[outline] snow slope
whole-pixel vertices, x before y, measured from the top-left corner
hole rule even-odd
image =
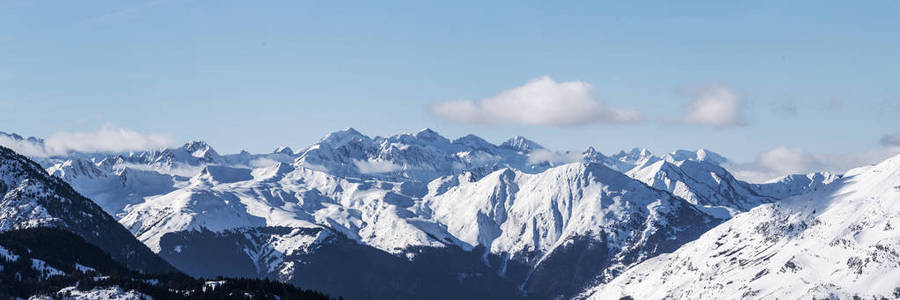
[[[900,156],[896,156],[877,165],[858,168],[850,171],[835,182],[816,191],[771,204],[767,204],[738,215],[671,254],[664,254],[639,264],[611,282],[597,287],[584,295],[594,299],[615,299],[627,295],[637,299],[783,299],[832,298],[848,299],[854,297],[888,299],[900,297],[900,201]]]

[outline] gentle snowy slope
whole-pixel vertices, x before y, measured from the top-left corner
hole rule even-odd
[[[804,299],[808,297],[848,299],[857,296],[864,298],[892,299],[900,296],[900,200],[900,155],[874,166],[858,168],[850,171],[837,181],[814,192],[756,208],[739,215],[717,227],[672,254],[658,256],[632,268],[608,284],[599,286],[588,293],[592,299],[615,299],[627,295],[637,299],[773,299]]]

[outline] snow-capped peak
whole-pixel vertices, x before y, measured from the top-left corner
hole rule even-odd
[[[533,141],[521,136],[515,136],[502,143],[500,146],[501,147],[521,152],[529,152],[540,149],[544,149],[544,147],[540,145]]]
[[[422,129],[414,135],[417,138],[427,142],[432,142],[449,143],[449,140],[433,130],[429,128]]]
[[[454,144],[472,148],[475,149],[488,149],[495,148],[495,145],[473,134],[468,134],[468,135],[461,137],[457,139],[452,142]]]
[[[598,162],[602,163],[606,161],[607,157],[593,147],[588,147],[584,152],[583,150],[582,155],[583,161],[588,162]]]
[[[371,138],[361,133],[353,128],[345,128],[347,129],[332,132],[325,136],[319,143],[327,143],[336,146],[344,145],[353,141],[366,141],[370,142]]]

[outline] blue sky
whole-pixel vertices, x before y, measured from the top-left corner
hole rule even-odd
[[[106,126],[168,136],[174,142],[203,138],[222,152],[268,151],[282,144],[300,148],[335,130],[351,126],[371,135],[386,135],[429,127],[451,138],[473,132],[496,143],[512,135],[523,135],[552,148],[579,150],[591,145],[606,153],[637,146],[657,152],[705,147],[742,162],[759,161],[761,154],[779,147],[823,159],[828,155],[869,153],[891,145],[878,142],[900,128],[900,2],[740,1],[647,2],[637,5],[620,2],[382,2],[220,1],[7,1],[0,3],[0,130],[44,137],[60,132],[91,132]],[[471,122],[434,111],[435,105],[449,101],[491,99],[541,78],[584,85],[592,100],[606,108],[639,112],[642,122],[619,122],[593,117],[577,124],[531,123],[519,117],[500,122]],[[723,90],[733,97],[739,123],[687,122],[690,106],[712,90]]]

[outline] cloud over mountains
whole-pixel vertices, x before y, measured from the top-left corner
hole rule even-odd
[[[546,75],[534,79],[523,85],[506,90],[496,96],[475,101],[471,100],[461,100],[441,102],[432,105],[428,108],[432,114],[441,118],[458,122],[483,125],[510,124],[564,126],[592,123],[633,123],[643,121],[645,117],[638,111],[607,106],[599,100],[592,85],[581,81],[558,82]]]
[[[56,155],[61,155],[71,152],[119,152],[160,148],[170,146],[174,143],[170,137],[160,134],[144,134],[128,129],[105,126],[94,132],[69,132],[63,131],[54,133],[44,140],[30,139],[17,139],[12,136],[0,134],[0,145],[7,147],[15,151],[29,156],[44,157]]]

